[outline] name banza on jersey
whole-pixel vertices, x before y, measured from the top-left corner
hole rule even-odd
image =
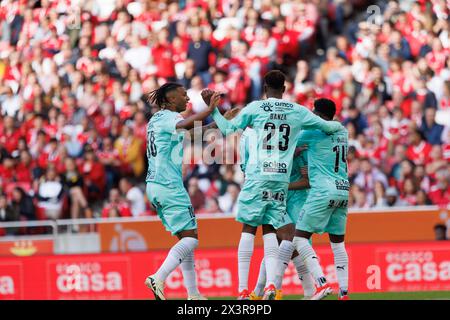
[[[177,133],[176,128],[176,124],[184,118],[179,113],[166,110],[161,110],[153,115],[148,124],[147,129],[147,155],[149,164],[146,181],[167,185],[173,184],[182,185],[182,170],[183,148],[184,133]]]
[[[349,187],[347,161],[348,139],[348,131],[344,128],[338,132],[328,135],[318,130],[308,130],[301,133],[299,139],[302,143],[308,145],[308,149],[307,153],[308,157],[308,172],[311,188],[323,190],[323,192],[342,193],[348,193]]]
[[[293,156],[296,146],[297,139],[301,129],[319,129],[330,133],[338,130],[343,127],[337,122],[328,122],[315,115],[304,107],[281,99],[269,98],[269,99],[252,102],[248,105],[233,119],[229,121],[225,120],[220,114],[218,110],[213,111],[213,117],[220,130],[225,134],[229,132],[248,127],[252,127],[253,131],[248,131],[246,138],[249,144],[248,157],[245,170],[247,180],[259,180],[289,182],[290,178]]]

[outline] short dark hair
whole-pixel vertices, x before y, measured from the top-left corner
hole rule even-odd
[[[181,84],[173,82],[169,82],[164,84],[159,88],[155,90],[154,90],[148,94],[148,102],[152,104],[155,104],[160,107],[165,103],[168,102],[166,95],[170,92],[182,86]]]
[[[414,133],[418,135],[419,136],[421,140],[426,140],[426,137],[423,131],[418,128],[415,128],[414,131]]]
[[[267,73],[264,77],[264,83],[269,87],[276,90],[280,90],[283,89],[285,83],[286,77],[283,72],[282,72],[278,70],[272,70]]]
[[[334,118],[336,111],[336,106],[334,102],[332,100],[324,98],[321,98],[314,101],[314,109],[319,113],[330,119],[330,120]]]

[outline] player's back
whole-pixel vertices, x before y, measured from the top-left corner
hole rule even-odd
[[[301,125],[300,116],[302,111],[300,106],[294,103],[285,100],[273,98],[256,101],[249,105],[253,112],[251,126],[253,130],[248,132],[247,136],[248,142],[248,156],[246,172],[246,178],[251,179],[289,182],[292,164],[292,160],[296,145],[297,138],[300,133]]]
[[[328,132],[335,132],[343,128],[340,123],[333,121],[326,121],[315,115],[306,108],[299,105],[282,99],[270,98],[264,100],[255,101],[246,106],[234,119],[226,120],[217,110],[213,111],[212,116],[222,133],[228,134],[237,130],[251,127],[255,130],[249,137],[249,156],[246,169],[246,180],[253,180],[289,182],[292,165],[292,161],[298,137],[301,129],[318,129]]]
[[[161,110],[154,114],[147,125],[147,154],[149,166],[146,181],[166,185],[172,184],[182,185],[182,166],[183,150],[182,145],[184,134],[176,132],[176,123],[184,118],[179,113],[166,110]]]
[[[348,139],[348,133],[346,128],[332,134],[326,134],[319,130],[306,130],[301,133],[299,140],[308,145],[308,172],[311,189],[319,189],[324,192],[344,194],[349,192],[349,187],[347,161]]]

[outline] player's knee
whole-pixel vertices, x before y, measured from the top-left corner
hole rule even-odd
[[[275,228],[271,225],[263,225],[263,234],[271,233],[275,233],[276,232]]]
[[[198,234],[197,229],[193,229],[195,230],[188,230],[182,231],[177,234],[177,237],[180,239],[187,238],[187,237],[196,239],[198,242]]]
[[[343,235],[337,235],[329,234],[329,236],[330,242],[335,243],[340,243],[344,242],[344,240],[345,236]]]
[[[312,233],[306,231],[300,230],[297,229],[295,232],[295,237],[299,237],[304,238],[308,240],[311,238],[312,234]]]
[[[309,244],[309,240],[307,238],[296,236],[295,238],[294,236],[293,243],[295,248],[298,249],[298,247],[302,247],[308,244]]]
[[[253,226],[247,224],[243,224],[243,227],[242,232],[249,233],[255,235],[257,230],[257,227],[253,227]]]
[[[198,239],[191,237],[187,236],[182,239],[183,242],[186,243],[189,248],[189,249],[193,250],[197,248],[198,246]]]
[[[292,241],[294,237],[295,232],[295,228],[293,224],[289,224],[278,229],[277,232],[277,237],[279,240],[280,241],[286,240],[288,241]]]

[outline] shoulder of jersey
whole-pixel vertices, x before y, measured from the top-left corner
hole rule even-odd
[[[342,125],[341,129],[337,132],[341,134],[346,134],[347,136],[348,132],[348,131],[346,127],[341,123],[341,127]]]
[[[159,111],[154,114],[153,115],[150,120],[151,121],[155,121],[161,118],[162,116],[163,118],[164,113],[160,111]]]

